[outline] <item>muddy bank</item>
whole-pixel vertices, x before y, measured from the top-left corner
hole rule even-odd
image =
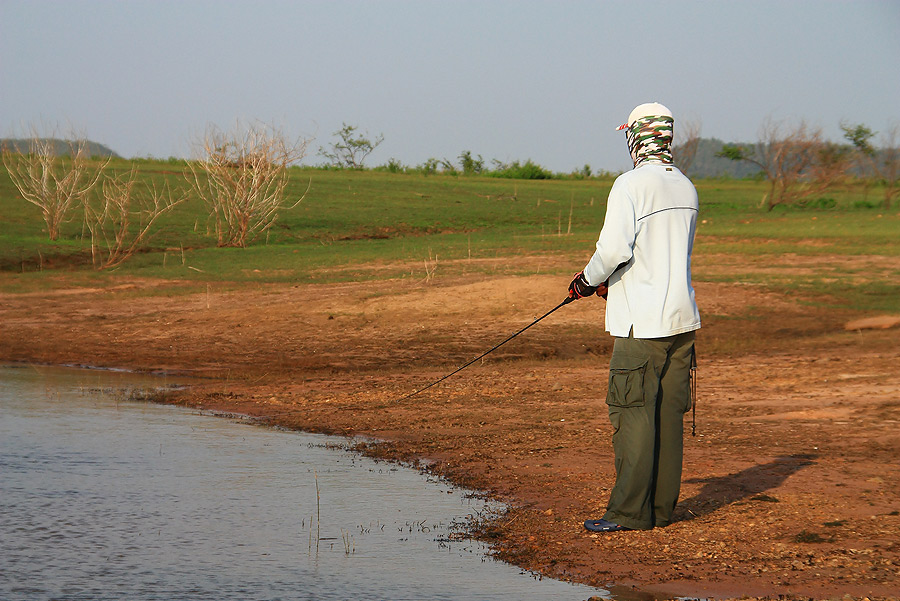
[[[613,583],[671,594],[714,597],[887,598],[900,589],[900,390],[898,329],[844,331],[843,324],[861,316],[813,308],[736,284],[697,284],[704,325],[698,336],[700,397],[695,438],[686,430],[684,485],[676,523],[664,529],[594,536],[581,529],[582,520],[602,514],[614,477],[609,425],[605,409],[606,367],[612,342],[602,330],[602,300],[580,301],[561,310],[488,358],[424,393],[398,403],[397,399],[468,361],[558,303],[562,284],[556,276],[492,278],[464,278],[427,285],[390,282],[320,286],[274,286],[167,295],[147,290],[167,287],[168,282],[121,281],[112,289],[67,289],[63,278],[52,291],[28,294],[0,294],[0,359],[171,370],[209,379],[173,400],[187,405],[252,414],[272,423],[316,432],[371,435],[383,441],[365,452],[392,459],[431,461],[431,469],[455,482],[491,492],[515,506],[508,516],[484,530],[503,559],[543,574],[602,586]]]

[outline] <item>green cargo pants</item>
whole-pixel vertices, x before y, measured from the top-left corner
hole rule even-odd
[[[612,437],[617,477],[604,519],[632,529],[648,529],[669,524],[680,492],[683,446],[683,416],[691,408],[690,375],[695,335],[693,331],[669,337],[650,339],[616,338],[610,362],[609,388],[607,402],[614,433]]]

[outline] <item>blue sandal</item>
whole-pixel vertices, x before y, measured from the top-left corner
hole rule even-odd
[[[584,522],[584,527],[588,530],[594,532],[610,532],[627,531],[631,529],[609,521],[602,519],[596,520],[588,520]]]

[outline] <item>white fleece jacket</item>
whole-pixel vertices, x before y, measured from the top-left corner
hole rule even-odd
[[[691,281],[691,255],[699,208],[697,192],[690,180],[673,165],[654,162],[644,164],[617,177],[610,192],[605,219],[594,253],[583,272],[589,285],[598,285],[609,279],[605,324],[607,332],[617,337],[627,337],[632,330],[635,338],[659,338],[678,334],[700,328],[700,318]]]

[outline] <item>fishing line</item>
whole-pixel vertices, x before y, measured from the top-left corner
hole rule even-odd
[[[509,336],[504,340],[485,352],[448,374],[420,389],[414,391],[398,399],[393,402],[399,402],[412,397],[434,386],[466,368],[513,339],[522,333],[559,309],[563,306],[575,300],[575,297],[568,297],[555,307],[523,328]]]

